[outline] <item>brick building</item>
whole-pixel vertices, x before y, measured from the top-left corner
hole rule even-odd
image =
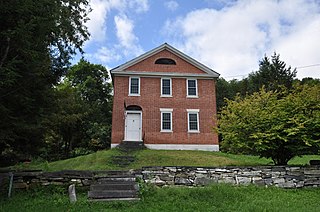
[[[143,142],[148,148],[155,149],[170,149],[203,150],[218,151],[219,147],[217,134],[213,132],[213,128],[216,124],[215,116],[216,114],[216,99],[215,86],[216,80],[219,74],[176,49],[166,43],[130,61],[111,70],[114,88],[114,92],[112,126],[112,140],[111,147],[114,147],[123,141],[138,142]]]

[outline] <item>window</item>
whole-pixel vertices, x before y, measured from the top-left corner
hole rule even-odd
[[[161,96],[170,97],[172,97],[172,88],[171,83],[172,85],[172,80],[169,78],[162,78],[161,81]]]
[[[155,63],[156,64],[173,65],[176,65],[176,62],[173,60],[169,58],[160,58],[156,60]]]
[[[130,77],[129,82],[129,95],[132,96],[139,96],[140,94],[140,78],[138,77]]]
[[[172,132],[172,113],[173,109],[161,108],[160,107],[161,115],[161,132]]]
[[[187,97],[198,97],[197,84],[197,80],[195,79],[187,79]]]
[[[199,132],[199,110],[197,109],[187,109],[188,115],[188,132]]]

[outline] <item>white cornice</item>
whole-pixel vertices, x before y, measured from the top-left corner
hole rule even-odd
[[[165,77],[182,78],[201,78],[212,79],[217,78],[215,75],[203,74],[182,73],[170,72],[144,72],[128,71],[122,72],[112,72],[113,76],[130,76],[149,77],[156,77],[156,78],[161,77]]]

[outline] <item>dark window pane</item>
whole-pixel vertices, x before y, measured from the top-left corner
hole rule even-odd
[[[171,83],[170,79],[162,79],[162,94],[165,95],[171,95]]]
[[[188,95],[191,96],[195,96],[197,95],[197,91],[196,80],[190,80],[186,81],[188,82]]]
[[[197,114],[189,114],[189,130],[198,130],[198,118]]]
[[[139,79],[137,78],[131,78],[131,82],[130,93],[133,94],[139,94]]]
[[[165,130],[171,130],[171,113],[162,113],[162,129]]]
[[[176,65],[176,62],[173,60],[169,58],[160,58],[159,60],[158,58],[155,62],[155,64],[159,64],[172,65]]]

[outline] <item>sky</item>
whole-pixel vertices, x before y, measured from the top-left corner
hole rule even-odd
[[[301,79],[307,77],[320,78],[320,0],[189,0],[91,0],[90,4],[93,10],[89,15],[90,20],[86,24],[91,35],[90,39],[84,45],[85,57],[89,62],[103,65],[109,70],[122,64],[166,42],[176,48],[219,73],[227,80],[245,78],[250,73],[259,69],[259,62],[265,56],[270,57],[275,52],[280,55],[280,59],[293,68],[297,68],[297,77]]]

